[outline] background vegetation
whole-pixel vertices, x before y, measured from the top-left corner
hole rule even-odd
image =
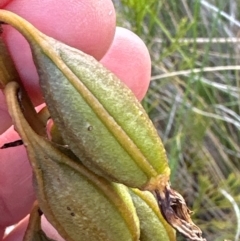
[[[152,76],[150,88],[143,104],[152,119],[162,138],[167,151],[172,171],[172,186],[184,195],[189,205],[195,212],[193,219],[202,229],[206,238],[211,241],[240,240],[240,144],[240,39],[238,39],[240,27],[240,0],[230,0],[226,1],[214,0],[114,0],[118,13],[118,24],[132,30],[140,36],[148,46],[152,60]],[[178,240],[185,240],[179,236]]]

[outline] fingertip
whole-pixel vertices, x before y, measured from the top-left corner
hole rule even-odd
[[[143,41],[134,33],[124,28],[118,27],[117,26],[113,42],[105,56],[101,59],[101,63],[107,68],[118,76],[134,93],[139,100],[143,98],[148,88],[150,82],[151,72],[151,61],[149,53],[147,48]]]
[[[4,237],[3,241],[16,241],[23,240],[24,235],[28,225],[29,219],[29,215],[28,215],[23,219],[21,220],[9,234]],[[44,215],[42,215],[41,220],[41,228],[48,238],[49,238],[56,241],[65,241],[58,233],[54,227],[48,222]]]
[[[12,225],[16,223],[24,217],[30,212],[32,205],[35,199],[35,195],[33,190],[32,181],[32,172],[24,146],[19,146],[5,149],[1,149],[0,156],[0,197],[0,227],[6,227]],[[12,127],[9,130],[0,136],[0,146],[7,142],[19,139],[18,135],[14,131]]]
[[[96,59],[100,59],[106,52],[112,42],[115,30],[116,18],[115,10],[111,0],[104,0],[100,1],[90,0],[86,1],[82,0],[72,0],[71,2],[63,0],[41,0],[22,0],[20,1],[11,1],[5,8],[23,17],[44,33],[70,46],[74,47],[83,51],[90,55],[94,56]],[[6,41],[7,45],[23,83],[30,95],[35,105],[42,103],[41,93],[39,87],[37,71],[33,63],[30,48],[27,42],[16,30],[9,26],[4,27],[4,32],[3,36]]]
[[[0,9],[4,8],[7,4],[11,2],[13,0],[1,0],[0,3]]]
[[[19,222],[13,230],[14,231],[12,231],[2,240],[5,241],[16,241],[23,240],[24,234],[26,230],[28,224],[29,216],[26,216],[24,219]]]
[[[2,240],[5,232],[5,228],[1,227],[0,228],[0,240]]]
[[[44,215],[43,215],[41,219],[42,230],[43,230],[48,237],[54,240],[59,241],[64,241],[64,240],[59,234],[56,230],[48,221]]]
[[[52,1],[44,0],[41,1],[37,0],[23,0],[19,1],[13,1],[6,6],[6,9],[11,11],[21,16],[31,23],[42,32],[68,45],[82,50],[98,59],[102,57],[110,46],[114,35],[116,22],[116,16],[113,4],[111,0],[98,1],[92,0],[85,1],[83,0],[73,0],[70,2],[63,0],[50,0]],[[17,43],[17,37],[13,42]],[[9,37],[8,41],[12,42]]]

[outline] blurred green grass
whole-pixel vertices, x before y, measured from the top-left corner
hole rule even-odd
[[[240,116],[240,80],[239,76],[240,64],[240,39],[238,39],[240,27],[240,1],[236,0],[223,1],[213,0],[204,1],[200,0],[124,0],[118,1],[114,1],[118,16],[118,25],[131,29],[142,38],[148,47],[152,61],[152,79],[148,93],[142,103],[156,126],[167,150],[169,160],[172,170],[172,186],[183,194],[188,204],[195,212],[193,219],[202,229],[206,238],[211,241],[240,240]],[[179,236],[177,240],[185,240]]]

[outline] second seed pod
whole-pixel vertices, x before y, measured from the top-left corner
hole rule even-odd
[[[10,113],[12,117],[14,125],[21,137],[26,147],[30,162],[33,170],[33,174],[36,193],[39,205],[46,217],[64,239],[68,241],[81,241],[85,240],[98,241],[138,241],[140,233],[139,228],[139,221],[130,195],[127,188],[122,185],[112,183],[88,170],[82,164],[74,162],[57,149],[54,145],[43,137],[36,134],[28,124],[22,112],[22,110],[17,98],[18,94],[18,85],[13,82],[7,85],[5,92]]]

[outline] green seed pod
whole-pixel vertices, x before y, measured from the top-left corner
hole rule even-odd
[[[12,23],[27,39],[31,47],[35,63],[39,74],[42,91],[51,115],[57,127],[60,131],[64,141],[83,163],[83,164],[96,173],[112,181],[119,182],[131,187],[137,187],[142,189],[160,185],[163,178],[165,183],[168,181],[170,171],[164,148],[156,130],[145,111],[130,89],[123,84],[115,75],[110,72],[92,57],[76,49],[70,47],[41,33],[23,19],[11,13],[11,16],[16,22]],[[2,19],[10,14],[2,11]]]
[[[38,135],[34,132],[27,122],[24,116],[17,100],[18,92],[18,85],[14,82],[7,84],[5,89],[5,93],[9,109],[11,115],[16,129],[20,135],[26,147],[29,158],[33,169],[35,186],[37,198],[41,209],[49,221],[57,230],[62,237],[68,241],[80,241],[84,240],[99,241],[139,241],[139,221],[130,194],[125,186],[112,183],[88,170],[83,165],[74,162],[57,149],[54,145],[45,138]]]
[[[47,42],[52,47],[53,53],[59,61],[61,57],[61,63],[60,67],[46,56],[33,49],[34,57],[39,72],[40,82],[47,105],[54,121],[61,133],[64,140],[79,159],[90,169],[96,173],[110,180],[123,183],[129,186],[142,188],[148,183],[150,179],[156,177],[160,174],[165,174],[168,169],[167,162],[164,149],[155,129],[142,107],[128,88],[118,79],[93,58],[81,52],[48,37]],[[70,72],[68,76],[63,72],[66,68]]]
[[[160,213],[158,205],[154,196],[150,192],[146,191],[141,191],[137,189],[128,189],[132,197],[134,205],[136,209],[140,222],[140,241],[176,241],[175,232],[171,226],[167,223]]]

